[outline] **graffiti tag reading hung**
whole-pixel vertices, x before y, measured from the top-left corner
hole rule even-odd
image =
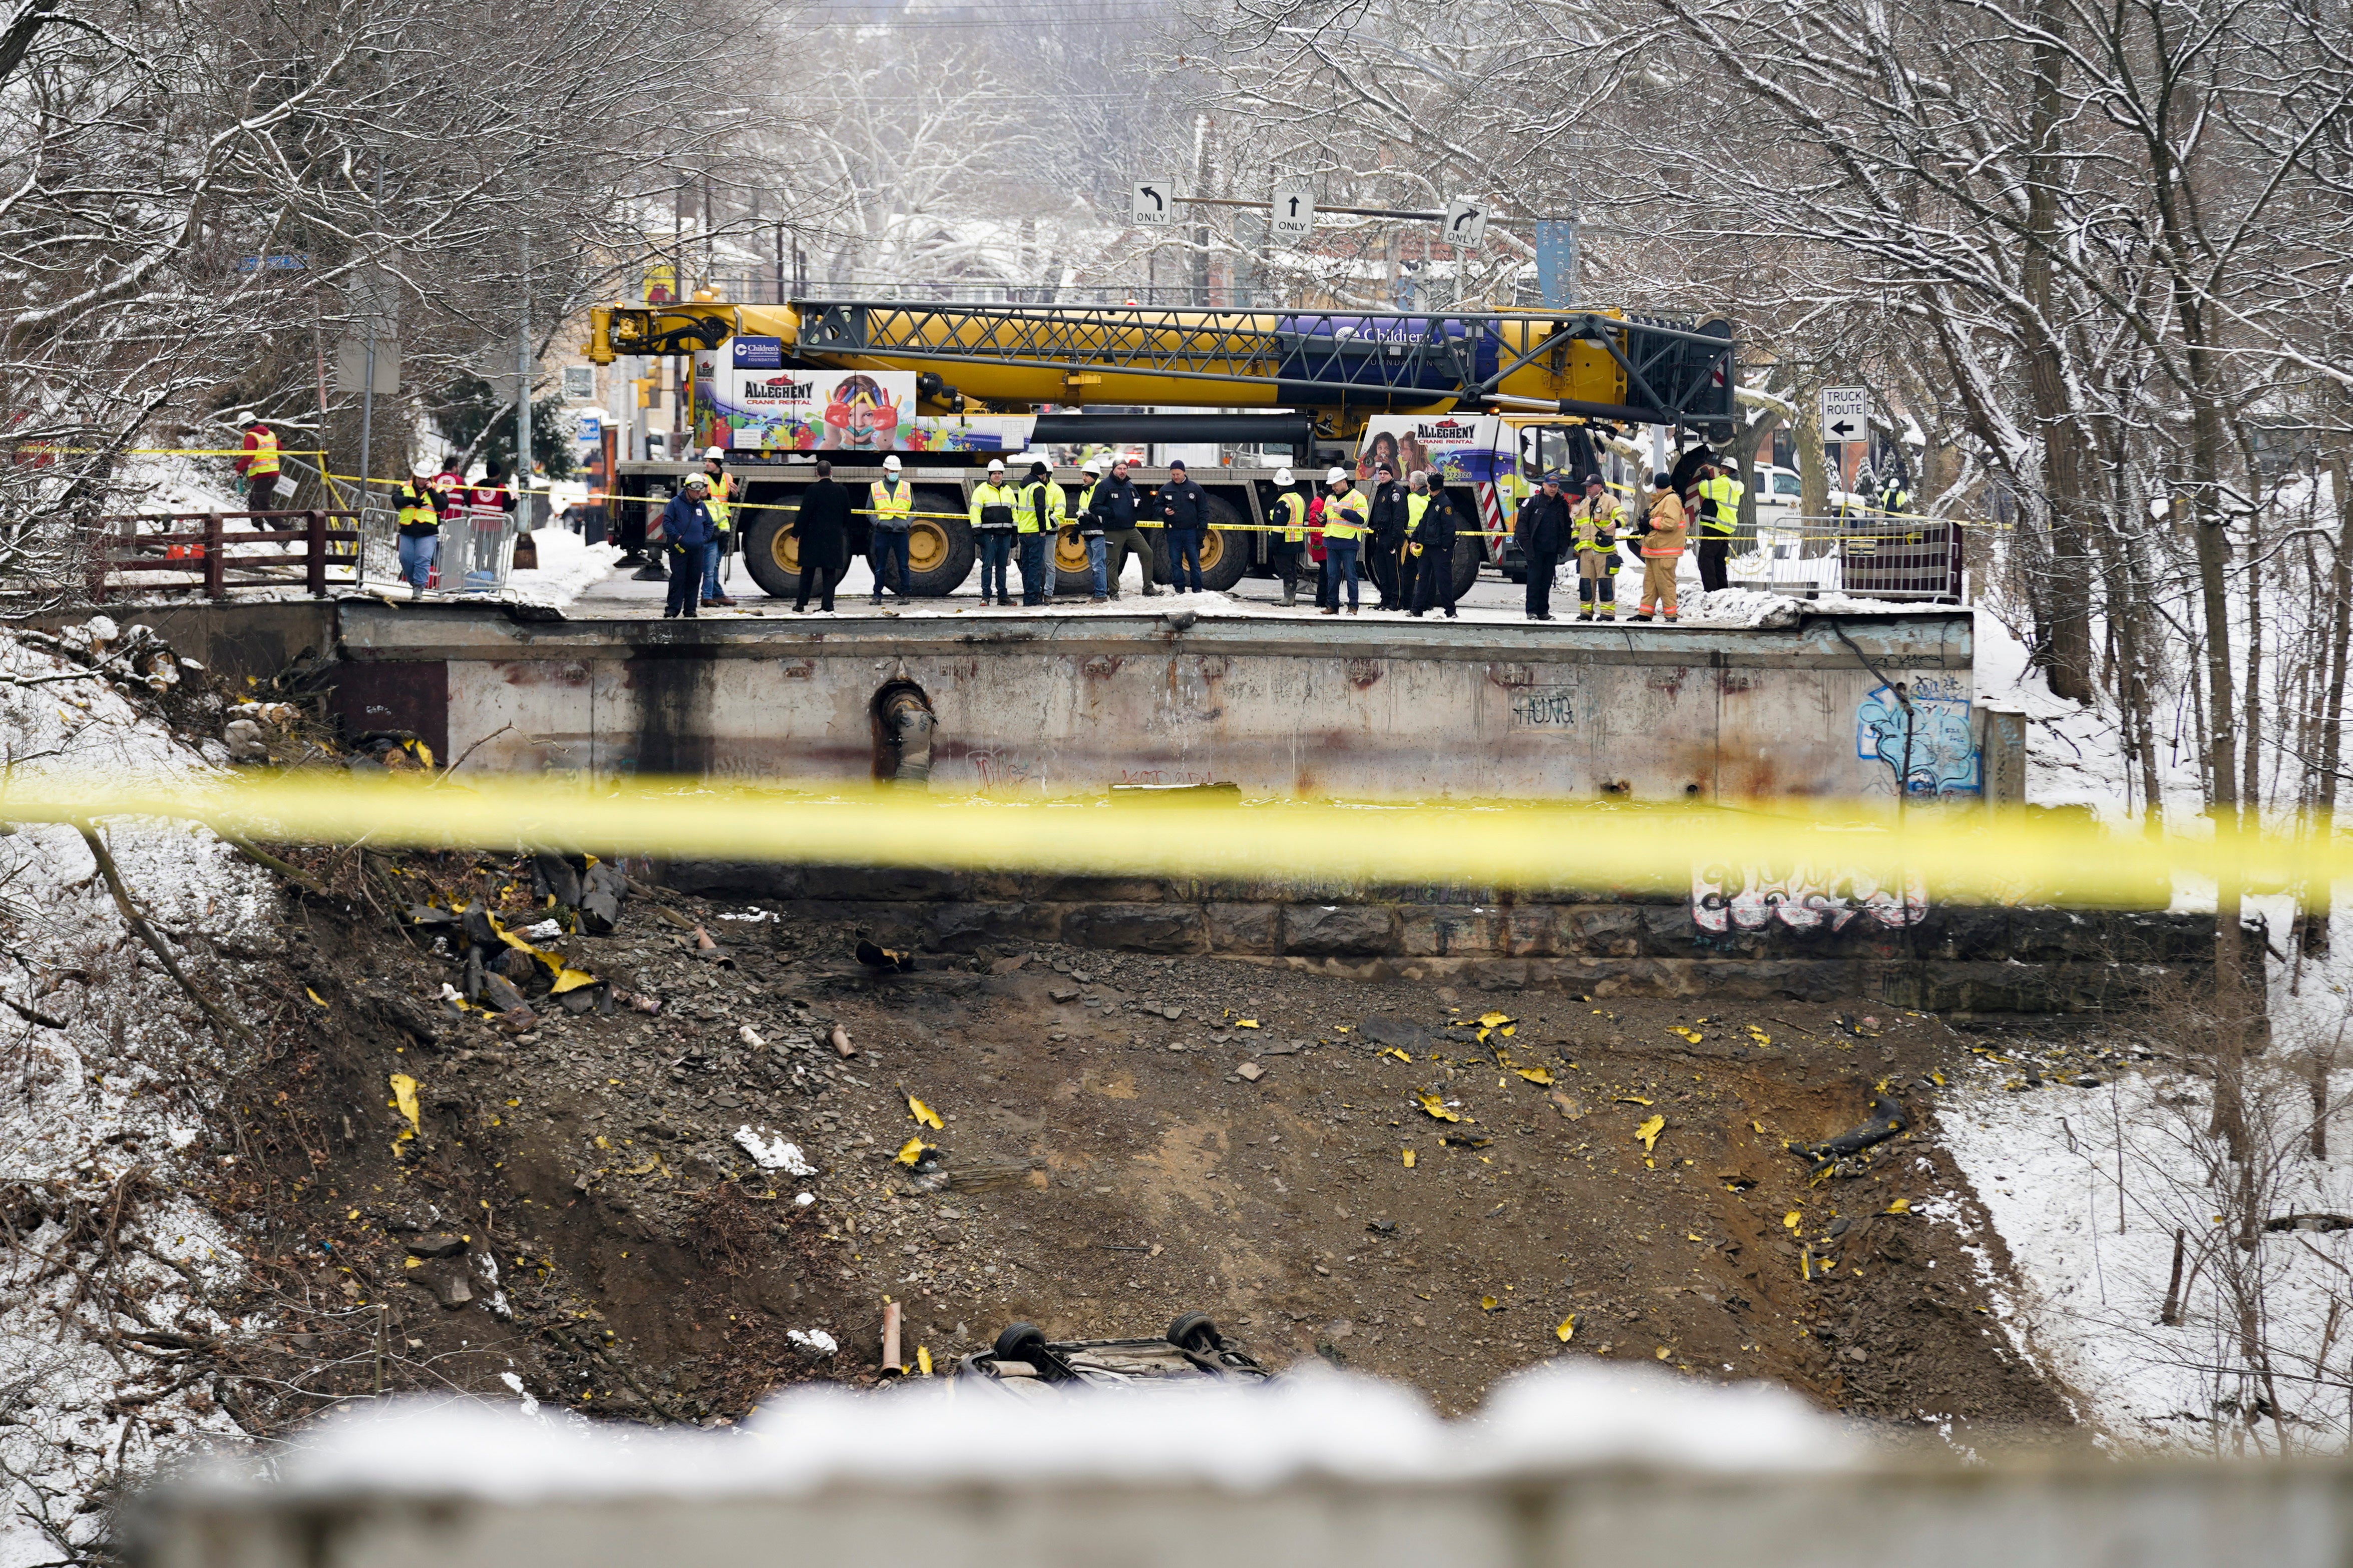
[[[1511,692],[1509,727],[1514,730],[1565,731],[1574,726],[1573,688],[1556,685],[1523,688]]]
[[[1880,763],[1888,771],[1879,784],[1892,794],[1897,780],[1905,795],[1932,797],[1982,793],[1980,761],[1971,731],[1971,705],[1965,682],[1948,675],[1921,675],[1904,686],[1911,703],[1909,715],[1896,694],[1884,685],[1874,688],[1859,703],[1856,715],[1857,755],[1862,760]]]
[[[1694,865],[1692,910],[1695,924],[1707,932],[1759,930],[1776,921],[1793,930],[1841,931],[1860,916],[1890,930],[1919,924],[1929,908],[1925,882],[1915,874],[1903,874],[1899,885],[1883,884],[1873,872],[1862,868],[1807,866],[1779,867],[1704,862]]]

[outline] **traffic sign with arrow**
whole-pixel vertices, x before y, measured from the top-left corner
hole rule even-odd
[[[1275,182],[1272,194],[1271,232],[1277,239],[1298,239],[1306,237],[1314,230],[1316,209],[1311,183],[1303,179],[1285,178]]]
[[[1131,223],[1140,226],[1164,226],[1172,224],[1176,184],[1173,179],[1164,176],[1138,181],[1131,186]]]
[[[1442,220],[1442,240],[1459,249],[1477,249],[1482,245],[1488,213],[1484,202],[1468,198],[1456,198],[1448,204]]]
[[[1870,417],[1868,390],[1862,387],[1824,387],[1820,395],[1820,426],[1824,441],[1843,442],[1869,439]]]

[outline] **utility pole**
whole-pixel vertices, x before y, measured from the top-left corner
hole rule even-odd
[[[369,481],[373,474],[372,427],[374,384],[375,377],[377,310],[382,279],[372,258],[364,274],[369,287],[362,306],[366,313],[364,334],[365,346],[359,478],[363,510],[365,507]],[[384,170],[380,153],[374,181],[375,220],[381,223]]]
[[[533,521],[531,487],[533,466],[531,423],[532,386],[530,254],[527,225],[520,233],[522,274],[522,314],[518,342],[517,456],[516,479],[519,528],[529,532]]]

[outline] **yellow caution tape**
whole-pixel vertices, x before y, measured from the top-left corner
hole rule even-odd
[[[188,818],[258,841],[462,847],[515,844],[607,854],[1240,879],[1318,876],[1460,886],[1692,891],[1695,870],[1710,867],[1736,884],[1746,868],[1833,868],[1859,904],[1879,893],[1900,922],[1903,888],[1917,885],[1939,897],[2163,908],[2177,883],[2194,889],[2225,875],[2258,890],[2353,876],[2353,841],[2315,833],[2151,837],[2074,822],[1992,813],[1970,804],[1881,816],[1800,802],[1738,806],[1605,805],[1585,801],[1430,805],[1272,800],[1243,807],[1155,802],[1153,834],[1137,835],[1134,816],[1096,794],[1065,800],[950,797],[825,784],[758,787],[654,779],[573,787],[544,776],[485,779],[462,788],[300,772],[191,780],[17,774],[0,787],[0,820],[70,823],[119,815]]]

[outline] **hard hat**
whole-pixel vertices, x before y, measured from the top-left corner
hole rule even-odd
[[[1274,482],[1280,487],[1290,487],[1295,483],[1295,476],[1291,468],[1285,467],[1278,469],[1274,477]]]
[[[708,489],[708,481],[703,475],[698,473],[688,476],[685,484],[688,489]]]
[[[1099,458],[1088,458],[1080,465],[1080,472],[1099,477],[1103,471]]]
[[[885,471],[894,473],[900,471],[902,467],[901,460],[896,455],[885,457],[882,466]]]
[[[726,455],[724,449],[715,445],[709,447],[704,454],[705,460],[723,462]]]
[[[1345,482],[1350,477],[1345,468],[1335,466],[1329,469],[1325,477],[1327,483]]]
[[[1007,467],[1001,458],[992,458],[987,466],[987,471],[991,473],[1003,473]]]

